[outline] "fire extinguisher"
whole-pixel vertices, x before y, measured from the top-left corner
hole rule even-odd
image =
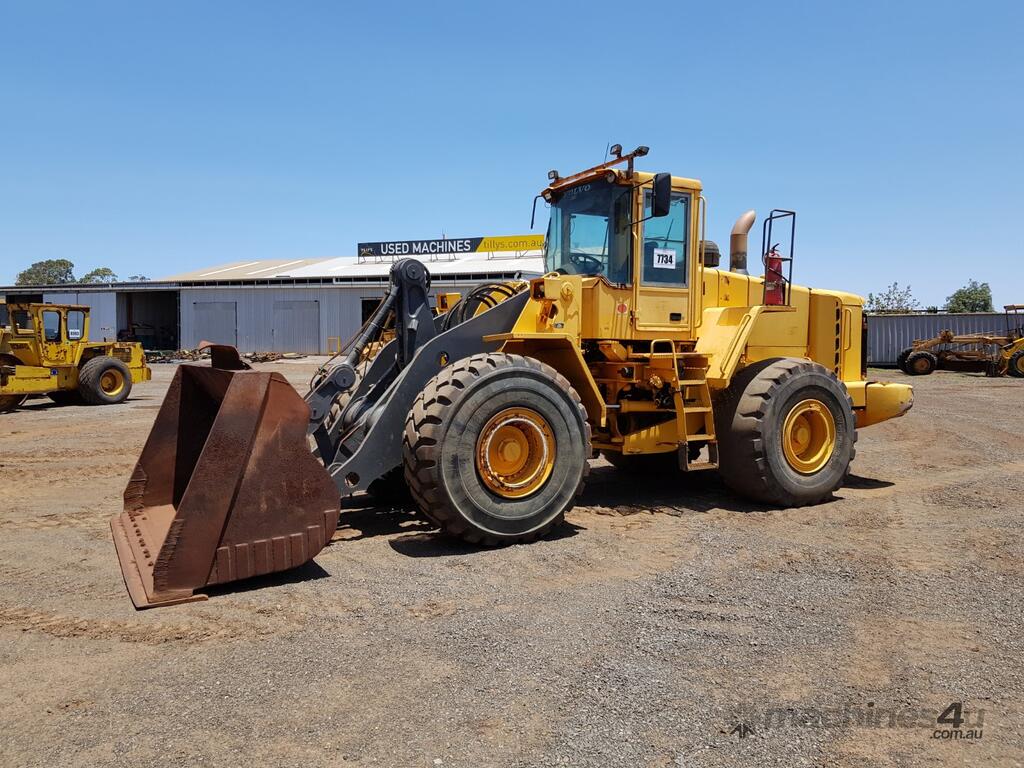
[[[764,280],[764,300],[766,305],[784,305],[786,301],[786,282],[782,270],[782,258],[777,249],[779,244],[775,244],[764,256],[763,261],[765,267]]]

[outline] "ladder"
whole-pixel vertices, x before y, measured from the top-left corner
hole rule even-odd
[[[714,469],[719,467],[719,456],[718,443],[715,430],[713,409],[706,374],[709,366],[708,355],[695,352],[677,352],[672,340],[661,339],[651,342],[651,357],[671,354],[677,379],[673,394],[679,442],[677,450],[680,470],[695,471]],[[690,461],[689,443],[704,443],[707,447],[707,458]],[[700,414],[702,426],[694,433],[688,433],[687,418],[691,414]],[[654,353],[654,347],[660,343],[666,343],[671,347],[672,353]]]

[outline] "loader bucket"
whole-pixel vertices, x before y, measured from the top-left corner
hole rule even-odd
[[[306,436],[310,409],[281,374],[180,364],[124,494],[124,511],[111,520],[112,533],[125,582],[136,609],[207,598],[196,589],[292,568],[313,559],[333,536],[339,515],[339,492],[325,469],[310,453]],[[214,349],[214,365],[229,367]]]

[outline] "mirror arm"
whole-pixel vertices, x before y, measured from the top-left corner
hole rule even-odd
[[[543,196],[539,194],[534,197],[531,215],[531,219],[530,228],[532,232],[535,223],[536,201]]]

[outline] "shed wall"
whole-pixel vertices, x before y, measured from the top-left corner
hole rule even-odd
[[[263,287],[216,287],[182,288],[180,298],[181,348],[194,349],[203,339],[203,317],[209,317],[201,305],[212,303],[234,303],[236,310],[236,345],[241,353],[270,351],[325,354],[329,351],[328,338],[337,337],[343,343],[353,336],[362,324],[361,307],[363,299],[381,299],[386,291],[386,280],[377,285],[294,287],[277,286]],[[480,283],[451,283],[435,280],[431,287],[431,297],[438,291],[465,291]],[[211,342],[219,339],[205,338]]]

